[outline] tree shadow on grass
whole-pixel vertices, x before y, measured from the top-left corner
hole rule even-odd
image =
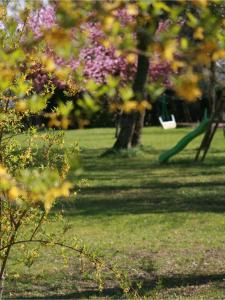
[[[144,280],[143,283],[143,289],[150,288],[148,287],[154,288],[160,280],[160,285],[164,288],[170,288],[183,287],[193,285],[201,285],[214,282],[223,282],[225,278],[225,274],[223,273],[221,274],[186,274],[188,275],[182,274],[177,274],[169,276],[160,276],[152,280]]]
[[[225,213],[225,202],[222,198],[224,191],[217,196],[213,195],[206,198],[206,196],[196,196],[194,200],[190,197],[182,198],[178,196],[175,198],[173,193],[167,193],[167,196],[154,196],[154,198],[142,196],[131,197],[124,200],[122,195],[115,197],[115,196],[111,199],[107,199],[103,196],[98,198],[98,200],[85,197],[85,196],[75,201],[75,203],[66,205],[66,203],[63,204],[63,208],[66,209],[65,215],[80,215],[93,217],[95,216],[133,214],[160,213],[187,212],[204,212]]]
[[[156,276],[150,279],[142,280],[142,287],[139,291],[140,296],[149,295],[155,289],[162,292],[169,289],[182,288],[187,288],[190,286],[200,287],[201,285],[210,284],[224,284],[225,274],[177,274],[169,276],[162,276],[158,277]],[[12,298],[15,299],[76,299],[87,299],[91,297],[109,297],[112,299],[119,299],[124,298],[123,293],[121,288],[117,286],[112,287],[107,287],[102,290],[102,292],[95,288],[90,289],[61,295],[56,294],[54,295],[42,297],[32,297],[26,298],[27,297]],[[137,282],[141,282],[139,278],[133,278],[132,284],[135,290]],[[222,285],[220,288],[223,289]]]
[[[152,155],[147,158],[143,156],[132,157],[117,155],[104,158],[99,157],[99,154],[104,150],[94,149],[87,149],[82,153],[82,158],[83,164],[87,171],[101,171],[105,172],[117,169],[132,170],[141,170],[152,169],[150,170],[170,168],[175,169],[193,169],[200,168],[204,170],[208,168],[215,168],[219,166],[225,166],[225,150],[212,151],[212,154],[219,154],[224,153],[224,157],[220,157],[208,156],[203,163],[194,161],[195,152],[192,150],[185,150],[185,152],[181,152],[178,157],[174,156],[171,161],[165,164],[159,164],[158,159],[158,155],[165,151],[149,150],[148,152]]]
[[[225,169],[225,159],[220,157],[209,157],[204,164],[196,163],[190,163],[190,160],[184,159],[165,165],[160,165],[155,162],[153,163],[145,157],[130,159],[114,158],[100,159],[95,157],[90,153],[94,152],[89,149],[84,154],[88,156],[84,159],[84,167],[85,171],[81,178],[86,178],[95,183],[89,186],[85,186],[81,188],[75,201],[61,202],[68,215],[84,215],[93,216],[100,215],[156,213],[177,212],[185,212],[189,211],[198,212],[208,212],[225,213],[225,180],[223,180]]]

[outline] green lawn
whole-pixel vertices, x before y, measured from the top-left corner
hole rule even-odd
[[[221,129],[217,133],[212,146],[204,164],[193,163],[195,150],[202,138],[195,139],[185,150],[175,157],[166,165],[158,165],[158,154],[172,146],[191,129],[179,129],[166,131],[160,128],[145,128],[143,136],[143,151],[125,153],[115,156],[101,158],[100,155],[113,144],[114,129],[91,129],[71,131],[66,132],[66,144],[78,141],[81,148],[82,173],[75,176],[71,170],[70,179],[75,183],[82,179],[87,180],[77,195],[68,200],[63,200],[56,205],[55,212],[62,206],[65,212],[65,218],[69,220],[71,227],[65,235],[69,243],[72,238],[77,236],[94,251],[94,249],[108,262],[118,265],[120,269],[126,272],[133,281],[143,281],[143,287],[140,292],[148,299],[224,299],[225,291],[225,153],[225,140]],[[84,266],[85,272],[80,272],[79,260],[70,257],[69,265],[65,265],[59,255],[59,250],[43,250],[41,255],[30,268],[19,262],[20,250],[14,250],[8,272],[12,279],[6,282],[6,296],[14,298],[32,297],[49,299],[66,298],[79,299],[77,298],[117,299],[122,297],[117,284],[110,274],[106,274],[106,280],[104,290],[99,294],[96,284],[91,280],[90,266]],[[61,226],[61,221],[56,221],[53,226],[56,232]]]

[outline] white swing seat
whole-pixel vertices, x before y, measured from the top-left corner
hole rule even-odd
[[[163,121],[162,116],[159,117],[159,120],[161,124],[164,129],[172,129],[176,128],[177,125],[176,122],[174,115],[171,115],[171,120],[167,121]]]

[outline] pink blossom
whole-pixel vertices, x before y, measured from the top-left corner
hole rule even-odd
[[[123,55],[116,55],[116,48],[112,45],[106,48],[102,43],[103,40],[107,38],[101,29],[101,25],[98,23],[89,22],[82,25],[80,30],[88,34],[85,43],[80,50],[78,57],[72,57],[68,60],[63,59],[55,54],[54,50],[46,49],[46,53],[50,56],[59,67],[70,66],[74,71],[81,65],[83,68],[84,83],[87,79],[93,79],[99,83],[105,83],[108,75],[111,75],[120,77],[122,83],[133,80],[136,70],[137,62],[130,64]],[[28,25],[33,31],[36,37],[40,37],[42,34],[42,29],[49,29],[56,25],[55,7],[48,5],[31,14],[28,21]],[[160,80],[162,82],[167,86],[169,86],[169,76],[171,73],[171,69],[168,62],[153,63],[153,60],[150,64],[149,73],[150,77],[149,80],[156,81]],[[123,26],[135,21],[133,16],[129,15],[125,9],[121,9],[116,12],[118,19]],[[33,78],[36,89],[42,89],[47,80],[45,74],[40,74],[40,77],[37,73],[37,79]],[[160,21],[156,34],[167,29],[171,21],[167,20],[161,23]],[[73,34],[73,38],[76,39],[76,33],[79,28],[74,28]],[[53,81],[59,86],[59,81],[55,78]]]
[[[45,29],[49,29],[56,25],[56,19],[55,10],[53,6],[49,5],[45,6],[43,6],[43,7],[36,11],[32,12],[28,20],[28,25],[30,28],[34,33],[37,38],[41,37],[42,35],[42,30]]]

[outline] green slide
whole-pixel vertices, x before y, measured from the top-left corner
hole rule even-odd
[[[208,124],[210,123],[210,119],[205,116],[201,123],[192,131],[182,138],[175,146],[168,150],[162,153],[159,157],[159,161],[160,163],[164,163],[168,162],[169,159],[181,151],[195,138],[200,135],[204,133],[204,132],[207,128]]]

